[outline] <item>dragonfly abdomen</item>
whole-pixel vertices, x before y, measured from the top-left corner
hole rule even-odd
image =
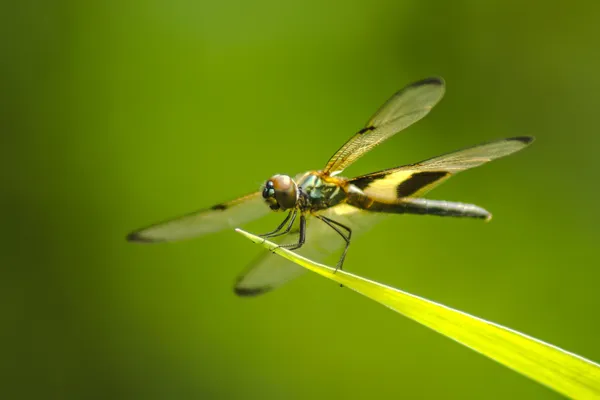
[[[456,217],[466,217],[490,220],[492,216],[489,212],[481,207],[471,204],[456,202],[452,202],[441,200],[434,200],[419,198],[410,198],[408,199],[404,199],[401,203],[406,213]]]
[[[419,198],[404,198],[396,202],[391,203],[379,201],[368,196],[358,189],[349,192],[347,203],[358,208],[374,212],[404,214],[434,215],[438,216],[475,218],[488,220],[491,219],[491,213],[484,209],[476,205],[457,202],[452,202],[440,200],[434,200]]]

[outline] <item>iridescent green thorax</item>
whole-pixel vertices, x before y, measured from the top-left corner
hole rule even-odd
[[[339,183],[325,181],[316,173],[309,173],[300,178],[297,183],[301,193],[300,208],[306,211],[317,211],[329,208],[342,202],[346,199],[347,195]]]

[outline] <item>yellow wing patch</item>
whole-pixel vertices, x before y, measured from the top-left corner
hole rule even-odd
[[[450,177],[451,173],[444,171],[421,171],[417,169],[410,169],[401,167],[395,171],[390,170],[368,175],[354,179],[350,182],[358,187],[368,196],[382,202],[395,203],[401,198],[410,197],[420,197]]]
[[[406,197],[419,197],[440,184],[456,173],[478,166],[498,158],[506,156],[522,149],[534,141],[533,137],[515,137],[485,143],[450,153],[417,163],[377,172],[352,179],[350,183],[358,187],[368,196],[378,201],[390,203]]]

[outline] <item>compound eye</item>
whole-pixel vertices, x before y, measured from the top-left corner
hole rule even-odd
[[[273,198],[275,195],[275,191],[274,187],[273,182],[269,180],[265,185],[265,187],[263,190],[262,195],[264,199]]]

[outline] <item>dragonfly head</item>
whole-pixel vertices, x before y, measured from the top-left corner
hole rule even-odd
[[[296,206],[298,199],[298,191],[297,184],[288,175],[273,175],[265,184],[262,194],[263,197],[271,209],[276,211],[280,210],[284,211],[285,210],[294,208]]]

